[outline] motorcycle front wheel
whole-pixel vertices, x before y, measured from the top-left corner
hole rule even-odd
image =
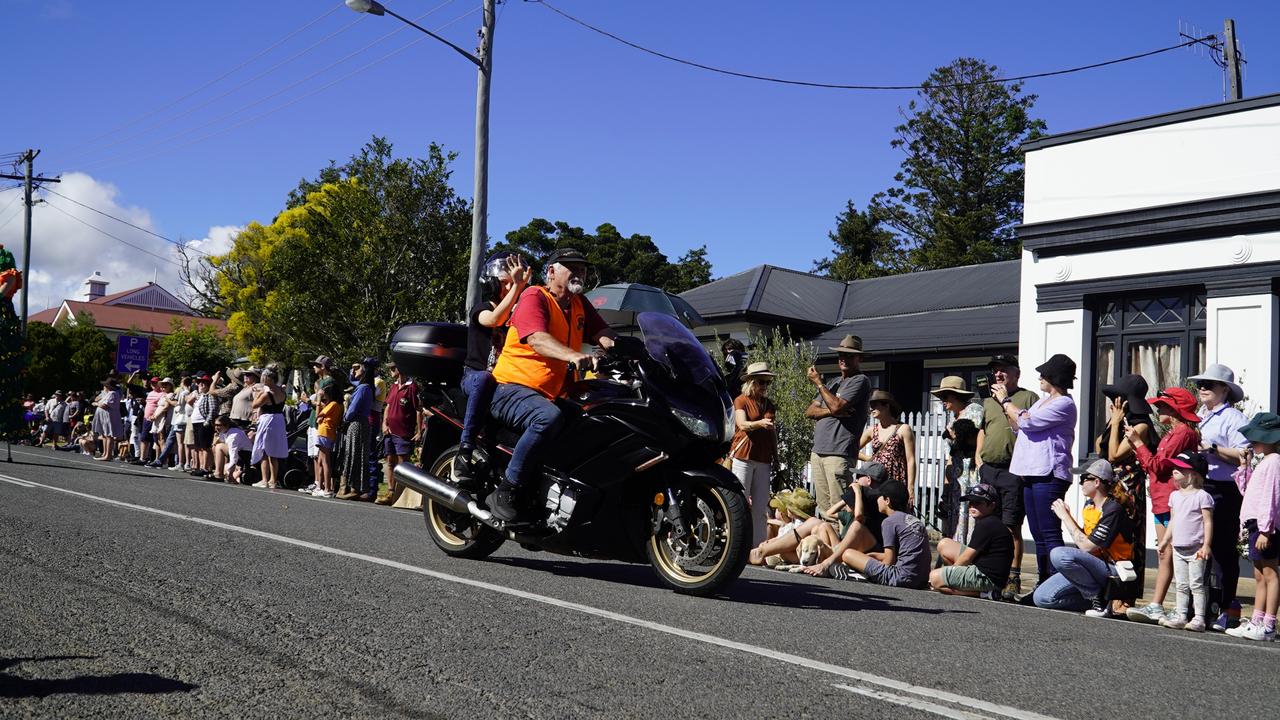
[[[751,521],[744,495],[740,490],[698,483],[679,491],[693,494],[681,506],[693,510],[692,516],[686,518],[687,531],[679,534],[666,524],[651,536],[645,546],[648,559],[662,582],[677,592],[701,596],[712,595],[740,576],[747,560],[752,532]]]
[[[486,557],[498,549],[506,539],[495,530],[485,525],[469,514],[456,512],[430,498],[424,498],[423,512],[428,532],[435,545],[449,556],[468,559],[478,559]],[[451,475],[453,460],[457,453],[457,447],[444,451],[435,461],[429,471],[437,477],[448,479]]]

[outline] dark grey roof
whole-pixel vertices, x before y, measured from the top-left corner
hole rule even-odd
[[[755,314],[814,325],[831,325],[838,321],[846,283],[817,275],[768,265],[761,265],[690,290],[680,295],[705,318]]]
[[[983,350],[1000,347],[1012,347],[1018,345],[1019,305],[1016,303],[931,311],[918,313],[847,320],[810,340],[817,347],[819,356],[835,356],[829,348],[835,346],[847,334],[855,334],[863,339],[865,351],[869,353],[884,352],[900,353],[942,351]]]
[[[1020,260],[1007,261],[912,273],[850,282],[844,304],[842,319],[866,318],[947,309],[1015,303],[1019,302],[1020,280]]]
[[[687,301],[704,317],[716,317],[746,312],[749,308],[752,296],[759,278],[767,266],[761,265],[711,282],[679,294]]]

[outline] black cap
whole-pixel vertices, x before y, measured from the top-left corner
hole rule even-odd
[[[551,265],[557,263],[578,263],[590,265],[590,262],[583,253],[573,248],[563,248],[553,251],[547,260],[546,265]]]
[[[968,490],[960,499],[968,501],[977,500],[985,502],[997,507],[1000,505],[1000,496],[998,492],[992,485],[985,483],[979,483]]]
[[[995,354],[988,363],[988,368],[998,365],[1019,368],[1019,364],[1017,356],[1010,354]]]
[[[1202,452],[1196,451],[1186,451],[1176,455],[1170,459],[1170,463],[1180,468],[1192,470],[1203,478],[1208,473],[1208,463]]]
[[[872,461],[865,463],[852,473],[857,477],[867,477],[871,480],[873,485],[878,485],[886,480],[887,476],[886,468],[879,462]]]

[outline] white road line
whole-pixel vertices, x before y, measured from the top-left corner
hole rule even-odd
[[[1280,651],[1280,644],[1272,643],[1270,644],[1253,641],[1236,642],[1201,638],[1178,636],[1170,634],[1167,639],[1172,639],[1195,642],[1210,644],[1240,649],[1252,649],[1275,653]]]
[[[8,476],[4,475],[0,475],[0,481],[7,482],[21,487],[30,488],[36,487],[35,485],[29,482]]]
[[[834,687],[853,693],[885,702],[904,706],[938,715],[956,720],[988,720],[989,716],[974,713],[942,705],[913,697],[899,695],[876,689],[838,684],[833,684]]]
[[[485,590],[642,628],[706,644],[739,651],[794,666],[823,672],[869,685],[933,698],[990,714],[996,714],[1016,720],[1058,720],[1050,716],[855,670],[788,653],[642,619],[595,607],[464,577],[456,576],[388,559],[348,551],[259,530],[168,511],[35,482],[30,482],[33,486],[115,506],[185,521],[379,565],[444,581]]]

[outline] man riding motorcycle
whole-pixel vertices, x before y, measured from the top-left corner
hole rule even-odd
[[[595,358],[580,351],[584,339],[605,349],[613,347],[615,335],[593,307],[582,299],[589,263],[584,255],[575,249],[565,248],[553,252],[545,263],[545,285],[528,287],[521,295],[512,317],[501,355],[492,373],[498,384],[491,405],[491,415],[510,427],[524,431],[514,449],[503,481],[488,500],[489,510],[499,519],[510,522],[518,516],[516,500],[521,483],[536,465],[539,447],[557,434],[562,423],[561,413],[554,401],[561,393],[571,362],[579,367],[595,367]]]

